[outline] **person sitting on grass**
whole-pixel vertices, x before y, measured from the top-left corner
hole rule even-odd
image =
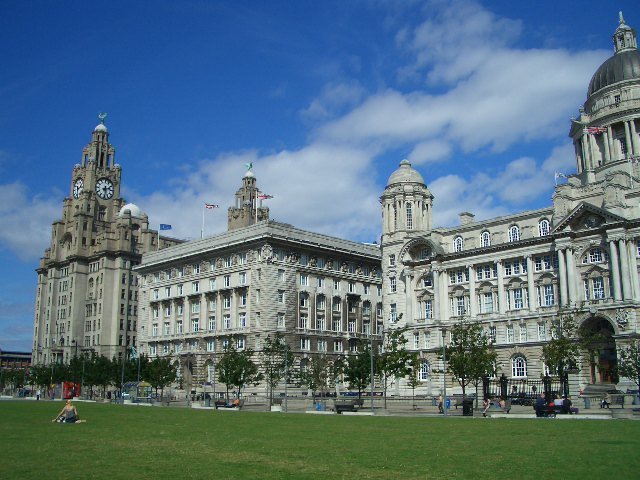
[[[73,405],[71,400],[69,399],[58,415],[51,422],[68,423],[81,423],[85,421],[80,419],[76,407]]]

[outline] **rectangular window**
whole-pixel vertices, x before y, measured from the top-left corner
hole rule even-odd
[[[192,314],[196,314],[200,313],[200,302],[198,301],[193,301],[195,302],[191,302],[191,312]]]
[[[507,325],[506,332],[506,339],[507,343],[513,343],[514,341],[514,329],[513,325]]]
[[[326,352],[327,350],[327,341],[325,340],[317,340],[317,350],[320,352]]]
[[[301,350],[305,351],[309,351],[311,346],[311,342],[309,338],[301,338],[300,342],[300,346]]]
[[[152,326],[152,336],[154,337],[158,336],[158,324],[154,323]]]
[[[353,282],[349,282],[348,287],[349,294],[350,293],[356,293],[356,284]]]
[[[317,277],[317,287],[320,288],[324,288],[325,284],[325,280],[324,277]]]
[[[211,352],[215,351],[215,340],[209,339],[211,340],[207,340],[207,351]]]
[[[283,282],[285,281],[285,271],[282,269],[278,269],[277,276],[278,281]]]
[[[433,309],[432,300],[425,300],[424,303],[424,309],[425,319],[429,319],[433,318]]]
[[[278,290],[277,295],[277,299],[278,303],[284,304],[285,302],[285,294],[284,290]]]
[[[183,314],[183,305],[184,304],[180,303],[176,305],[176,312],[178,316],[184,315]]]
[[[324,316],[318,316],[316,322],[316,329],[323,331],[326,329],[326,321]]]
[[[593,298],[596,299],[604,299],[605,297],[604,282],[602,277],[597,277],[592,279],[593,287]]]
[[[341,320],[339,319],[334,318],[333,320],[332,318],[332,329],[334,332],[338,332],[341,331]]]
[[[458,316],[462,316],[466,313],[465,308],[465,297],[461,296],[455,298],[456,308],[455,314]]]
[[[231,327],[231,317],[229,314],[225,314],[223,317],[223,328],[226,329],[230,329]]]
[[[307,274],[300,274],[300,285],[303,286],[308,286],[309,284],[309,278]]]
[[[239,284],[242,285],[246,285],[247,283],[247,273],[245,272],[240,272],[239,275]]]
[[[240,328],[244,329],[247,328],[247,316],[245,312],[239,314],[239,324]]]
[[[282,328],[286,327],[285,326],[285,315],[282,313],[278,313],[277,316],[277,327]]]
[[[216,329],[216,317],[214,316],[210,316],[208,320],[208,330],[211,331],[215,331]]]
[[[527,342],[528,338],[527,328],[525,324],[519,326],[519,341],[522,342]]]
[[[391,304],[390,305],[390,320],[391,322],[395,322],[398,320],[397,315],[397,304],[393,303]]]
[[[236,346],[238,350],[241,350],[245,348],[245,338],[243,337],[238,337],[236,342]]]
[[[223,308],[226,309],[230,309],[231,307],[231,295],[229,294],[227,294],[223,296]]]
[[[231,283],[231,276],[229,275],[225,275],[223,278],[223,283],[224,287],[230,287]]]
[[[495,344],[497,339],[497,328],[494,326],[490,326],[489,329],[489,338],[491,342]]]
[[[180,285],[177,285],[177,291],[178,295],[183,295],[184,293],[184,289],[182,284],[178,284]]]
[[[299,328],[304,329],[308,329],[309,327],[308,320],[308,316],[304,314],[301,314],[299,318]]]
[[[192,282],[192,293],[198,293],[199,291],[199,282]]]
[[[334,290],[339,291],[341,289],[340,286],[340,280],[334,279],[333,284],[333,286]]]
[[[349,320],[347,324],[348,329],[346,330],[350,333],[355,333],[356,331],[356,323],[355,321]]]
[[[247,305],[247,294],[246,290],[239,293],[239,305],[243,307]]]
[[[343,342],[340,340],[335,340],[333,346],[334,352],[343,352]]]
[[[153,298],[154,300],[158,300],[159,298],[159,289],[154,289],[153,292]]]
[[[552,285],[544,285],[544,306],[551,306],[555,304],[554,286]]]
[[[544,323],[540,323],[537,325],[538,339],[540,341],[546,341],[547,339],[546,331],[546,327]]]
[[[180,334],[184,333],[183,322],[182,320],[179,320],[176,325],[176,331],[179,335]]]
[[[363,286],[363,290],[365,295],[369,295],[370,293],[370,285],[368,284],[364,284]]]
[[[191,324],[191,330],[193,333],[197,333],[199,330],[199,320],[197,319],[192,319]]]
[[[397,291],[397,282],[396,277],[391,277],[390,280],[390,293],[396,293]]]
[[[517,288],[512,291],[513,293],[513,301],[514,309],[522,309],[523,307],[523,292],[522,288]]]
[[[492,313],[493,311],[493,295],[491,292],[487,292],[482,294],[482,301],[480,306],[481,310],[481,313]]]
[[[414,335],[413,346],[416,350],[420,348],[420,335],[419,333],[415,333]]]
[[[171,297],[171,287],[169,286],[170,287],[165,287],[165,298],[167,298]],[[124,298],[124,295],[121,297]],[[124,290],[123,291],[124,293]]]

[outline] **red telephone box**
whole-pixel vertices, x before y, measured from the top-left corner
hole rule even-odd
[[[63,399],[71,399],[80,396],[81,390],[81,385],[73,382],[63,382]]]

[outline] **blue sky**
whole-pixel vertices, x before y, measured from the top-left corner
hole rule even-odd
[[[0,226],[0,349],[30,351],[36,276],[34,270],[49,241],[51,221],[61,218],[63,197],[70,195],[71,172],[98,121],[97,112],[108,112],[107,124],[123,174],[123,196],[146,211],[154,228],[160,223],[173,224],[172,235],[193,239],[200,235],[202,203],[219,203],[222,208],[206,214],[207,235],[226,229],[226,207],[230,205],[248,161],[253,162],[260,189],[275,197],[268,202],[272,218],[303,228],[361,241],[374,241],[380,237],[379,195],[399,161],[409,157],[435,195],[434,223],[439,226],[457,225],[457,213],[470,210],[479,219],[550,205],[555,171],[574,172],[574,160],[568,134],[570,116],[576,116],[594,70],[612,54],[611,38],[621,9],[629,25],[640,28],[638,1],[409,1],[381,0],[325,1],[114,1],[106,2],[5,0],[0,21]]]

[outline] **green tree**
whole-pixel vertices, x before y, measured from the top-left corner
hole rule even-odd
[[[252,360],[253,352],[250,348],[239,351],[234,347],[235,341],[232,339],[226,348],[218,364],[218,368],[219,378],[221,382],[225,383],[227,391],[227,397],[228,399],[229,387],[234,387],[236,398],[240,398],[242,388],[246,384],[255,383],[259,382],[262,378],[257,366]]]
[[[162,398],[164,395],[164,388],[166,387],[176,380],[176,368],[172,365],[170,357],[157,357],[147,363],[143,373],[144,378],[155,390],[157,396],[158,392],[160,388]]]
[[[264,346],[259,356],[260,360],[260,364],[267,387],[268,391],[269,405],[273,404],[273,391],[284,377],[288,370],[286,366],[291,366],[293,362],[293,355],[283,336],[278,332],[274,338],[268,336],[265,340]]]
[[[451,343],[446,347],[447,371],[453,375],[461,386],[464,400],[466,396],[466,387],[471,383],[479,381],[493,370],[496,358],[496,353],[480,324],[462,321],[452,326],[451,332]]]
[[[344,368],[344,372],[345,378],[351,388],[357,389],[359,400],[361,397],[362,393],[370,383],[371,377],[371,350],[369,345],[360,343],[363,349],[356,354],[348,356]]]
[[[405,377],[409,372],[410,364],[413,357],[412,353],[406,349],[407,340],[404,334],[409,329],[400,329],[392,330],[385,335],[382,350],[379,354],[376,362],[377,370],[382,380],[384,396],[384,408],[386,409],[387,388],[389,379]]]
[[[577,328],[572,316],[568,315],[563,315],[558,320],[551,323],[551,339],[543,346],[542,353],[542,359],[552,375],[557,375],[560,381],[561,389],[564,396],[568,394],[567,376],[566,372],[568,368],[576,368],[580,352],[580,339],[577,334]]]
[[[638,340],[634,339],[629,345],[619,348],[618,353],[618,370],[619,374],[630,379],[640,388],[640,343]]]
[[[417,352],[413,352],[411,356],[409,363],[406,376],[407,376],[407,384],[411,387],[412,391],[412,404],[414,409],[416,408],[415,399],[415,388],[421,385],[423,383],[420,379],[420,370],[422,362],[420,356]]]
[[[299,378],[300,384],[306,386],[311,390],[313,403],[315,405],[316,392],[325,392],[329,384],[330,370],[330,363],[326,355],[322,354],[313,354],[300,361]]]

